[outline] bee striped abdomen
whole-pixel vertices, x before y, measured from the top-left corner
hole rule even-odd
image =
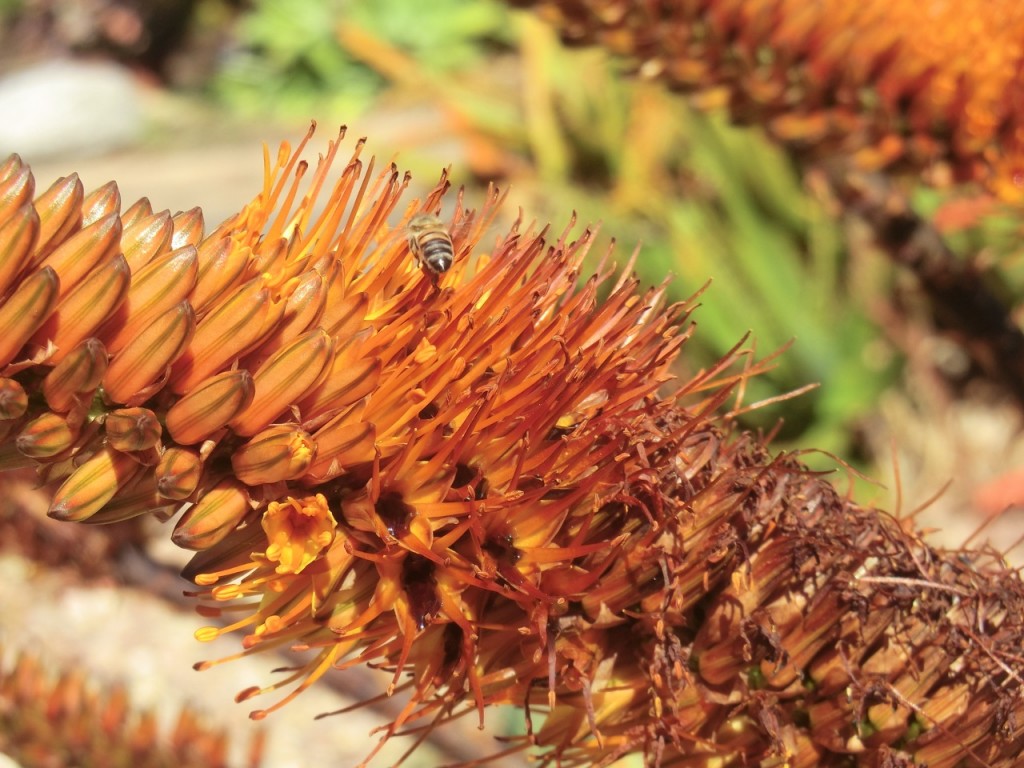
[[[450,267],[454,258],[454,252],[451,239],[446,234],[432,234],[424,236],[419,242],[423,260],[427,267],[433,271],[439,273],[447,271]]]
[[[408,226],[408,238],[410,249],[422,266],[435,275],[443,274],[451,267],[454,260],[454,246],[450,235],[441,220],[431,214],[418,214],[411,219]]]

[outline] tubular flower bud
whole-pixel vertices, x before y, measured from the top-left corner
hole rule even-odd
[[[152,216],[153,212],[152,206],[148,198],[142,197],[130,206],[122,215],[122,229],[126,230],[145,218]]]
[[[17,287],[13,295],[6,299],[0,307],[0,327],[4,332],[0,336],[0,368],[10,362],[49,315],[58,300],[59,278],[51,268],[47,267],[36,272]]]
[[[220,370],[258,339],[266,316],[270,308],[270,293],[259,280],[252,280],[221,303],[199,322],[197,329],[184,355],[173,367],[170,386],[175,393],[182,394],[194,388],[199,382]]]
[[[125,487],[119,489],[115,495],[106,503],[100,511],[81,522],[98,525],[119,522],[148,514],[158,516],[174,510],[177,505],[162,496],[157,490],[157,479],[152,473],[139,472]]]
[[[162,428],[156,414],[146,408],[135,407],[114,410],[107,414],[104,426],[108,442],[115,449],[125,452],[141,451],[155,447],[159,444]]]
[[[72,472],[55,494],[48,512],[49,517],[63,521],[81,522],[99,511],[118,491],[129,483],[142,468],[131,456],[108,446],[103,448]]]
[[[37,459],[47,459],[63,453],[73,446],[78,431],[73,429],[66,419],[55,413],[45,413],[25,425],[16,439],[15,444],[19,452],[25,456]]]
[[[31,267],[38,266],[47,255],[58,245],[65,241],[69,236],[80,228],[82,219],[81,206],[84,196],[83,187],[77,173],[54,181],[49,189],[35,200],[34,205],[40,221],[40,229],[34,256],[30,263]]]
[[[242,521],[252,509],[250,496],[244,484],[231,479],[225,479],[207,491],[193,507],[189,508],[178,522],[171,537],[175,544],[185,549],[202,550],[210,548],[228,536]]]
[[[104,217],[113,214],[120,214],[121,200],[120,192],[115,182],[110,181],[87,194],[82,203],[82,226],[87,227]]]
[[[38,237],[40,225],[38,215],[32,205],[25,203],[0,225],[0,295],[5,294],[11,285],[14,278],[24,267]]]
[[[300,400],[320,378],[321,374],[333,355],[333,340],[323,329],[317,329],[299,337],[276,353],[253,374],[255,396],[251,404],[230,423],[232,430],[240,435],[252,435],[269,424],[290,405]]]
[[[93,224],[78,231],[70,238],[58,246],[41,264],[54,269],[60,279],[61,291],[61,299],[67,295],[82,282],[83,278],[94,270],[98,266],[109,262],[117,252],[121,230],[120,220],[116,214],[109,214]]]
[[[90,274],[83,282],[60,301],[55,310],[33,336],[31,342],[44,349],[51,344],[54,348],[49,362],[58,363],[86,338],[90,336],[124,298],[130,281],[130,274],[124,258],[118,254]]]
[[[7,420],[18,419],[26,412],[28,405],[28,397],[22,385],[16,380],[0,377],[0,420]]]
[[[236,477],[250,486],[296,479],[304,474],[314,459],[316,451],[316,444],[307,432],[284,425],[269,428],[257,434],[232,455],[232,467]]]
[[[218,374],[199,384],[174,404],[167,412],[166,426],[174,440],[184,445],[197,444],[222,428],[252,402],[255,392],[252,375],[245,369]]]
[[[144,402],[153,392],[161,388],[171,364],[180,356],[195,330],[195,317],[191,306],[186,300],[157,318],[113,358],[103,378],[103,385],[108,398],[113,402],[129,404]]]
[[[198,270],[195,246],[187,245],[157,257],[133,275],[127,297],[116,313],[106,322],[98,334],[104,341],[111,354],[115,354],[147,328],[156,318],[187,300],[194,287]]]
[[[0,168],[0,215],[6,219],[16,210],[27,204],[31,204],[33,195],[35,191],[35,180],[30,169],[17,154],[11,154]]]
[[[172,235],[170,248],[176,250],[189,246],[195,247],[202,241],[204,232],[204,217],[202,211],[199,207],[194,207],[186,211],[181,212],[172,217]]]
[[[188,449],[175,447],[165,450],[155,470],[157,492],[164,498],[178,501],[187,499],[194,493],[202,476],[203,463],[198,453]]]
[[[87,338],[61,360],[46,376],[43,382],[43,394],[50,408],[59,412],[68,412],[80,396],[90,396],[98,387],[107,368],[108,357],[103,345],[97,338]]]
[[[281,316],[270,337],[262,342],[256,350],[246,356],[243,363],[246,367],[255,370],[261,366],[276,352],[289,341],[305,331],[321,317],[325,309],[327,291],[322,278],[315,270],[309,270],[301,276],[289,282],[287,289],[287,299]]]
[[[121,238],[121,246],[125,258],[134,273],[140,270],[153,259],[170,248],[173,231],[173,223],[168,210],[159,213],[141,217],[124,225],[124,231]]]
[[[243,247],[238,247],[227,237],[217,238],[216,233],[203,241],[198,248],[199,269],[197,275],[195,288],[191,294],[190,300],[198,313],[204,314],[229,291],[238,287],[247,271],[251,256],[250,249]]]

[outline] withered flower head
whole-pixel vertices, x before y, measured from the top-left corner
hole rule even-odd
[[[488,249],[483,238],[500,199],[492,193],[479,215],[457,205],[435,237],[450,238],[454,261],[448,270],[430,269],[413,255],[406,224],[415,214],[442,210],[447,181],[398,210],[407,179],[392,166],[375,176],[360,143],[335,182],[329,176],[340,144],[332,142],[301,193],[308,166],[286,147],[269,167],[263,192],[241,212],[204,239],[195,213],[169,217],[138,203],[122,214],[110,189],[86,197],[72,176],[32,202],[31,174],[14,158],[0,172],[0,252],[4,282],[0,312],[9,319],[3,363],[6,451],[56,486],[51,516],[90,522],[186,508],[171,538],[197,552],[184,574],[198,583],[206,615],[243,617],[196,633],[201,640],[244,629],[243,653],[290,647],[304,660],[278,683],[244,690],[237,698],[287,691],[252,717],[264,718],[332,669],[368,663],[388,669],[407,702],[382,738],[408,727],[422,738],[446,719],[508,703],[546,717],[511,748],[539,745],[549,763],[602,766],[639,751],[654,765],[907,765],[1010,764],[1024,742],[1020,669],[1024,590],[1017,575],[974,555],[937,554],[884,514],[859,509],[790,457],[772,458],[758,439],[731,433],[723,404],[758,368],[737,351],[687,382],[669,382],[689,304],[664,308],[660,288],[641,295],[628,272],[613,280],[607,257],[581,286],[578,271],[593,234],[553,236],[518,222]]]
[[[537,7],[571,43],[598,43],[633,60],[643,75],[662,79],[672,87],[696,94],[700,103],[726,106],[737,121],[760,125],[791,146],[821,156],[847,155],[866,168],[902,166],[917,170],[951,169],[956,179],[981,181],[1006,200],[1024,201],[1024,6],[1016,0],[965,0],[961,2],[916,2],[912,0],[797,0],[658,2],[643,0],[512,0],[514,5]]]

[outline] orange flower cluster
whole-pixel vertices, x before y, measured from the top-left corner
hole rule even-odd
[[[1024,632],[1024,588],[1018,576],[974,553],[938,554],[886,515],[857,508],[791,458],[772,458],[757,438],[731,435],[723,404],[760,368],[735,351],[710,370],[669,386],[669,367],[689,334],[679,330],[690,304],[664,308],[660,289],[641,295],[628,272],[613,281],[607,259],[579,286],[580,262],[593,240],[516,225],[487,250],[480,243],[500,199],[492,193],[479,216],[458,204],[446,224],[454,264],[439,274],[416,261],[405,222],[440,208],[448,182],[397,212],[406,179],[392,166],[375,176],[359,145],[335,181],[328,175],[340,144],[333,141],[313,172],[284,146],[262,191],[241,213],[204,238],[199,213],[154,214],[138,203],[123,213],[113,185],[85,196],[76,177],[62,179],[33,201],[32,174],[14,157],[0,171],[0,401],[3,466],[34,465],[54,490],[50,516],[68,521],[111,521],[151,512],[165,519],[183,507],[171,538],[196,553],[186,570],[209,618],[238,618],[198,631],[200,640],[243,629],[243,654],[288,647],[302,660],[273,686],[243,690],[238,699],[289,691],[252,717],[263,718],[332,670],[367,663],[387,669],[407,702],[382,738],[407,728],[423,739],[439,723],[501,703],[523,707],[532,728],[510,748],[541,747],[548,765],[604,765],[639,751],[654,765],[961,765],[1010,766],[1024,744],[1020,648]]]
[[[701,94],[706,104],[726,104],[736,121],[761,124],[789,145],[824,156],[851,155],[865,169],[902,165],[917,169],[951,168],[955,179],[982,181],[1006,200],[1024,200],[1024,6],[1014,0],[965,0],[961,2],[915,2],[911,0],[697,0],[693,2],[650,2],[638,0],[512,0],[515,5],[537,7],[570,43],[599,43],[635,61],[642,75],[664,79],[672,87]]]

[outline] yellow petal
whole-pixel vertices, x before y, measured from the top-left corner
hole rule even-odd
[[[309,433],[289,426],[279,425],[270,427],[256,435],[233,454],[231,460],[235,476],[248,485],[268,484],[297,478],[305,472],[315,457],[316,445]]]
[[[33,459],[46,459],[62,453],[71,448],[78,434],[78,429],[73,429],[64,417],[54,413],[47,412],[26,424],[16,439],[15,444],[20,453]]]
[[[162,428],[156,414],[150,409],[139,407],[112,410],[107,414],[104,424],[108,444],[119,451],[128,452],[142,451],[154,447],[159,444],[162,432]]]
[[[169,211],[162,211],[134,222],[125,228],[121,238],[121,247],[124,255],[135,274],[155,257],[169,249],[173,232],[173,224]]]
[[[20,273],[29,261],[29,255],[35,245],[39,232],[40,223],[35,209],[27,203],[14,212],[12,216],[0,225],[0,297],[6,293],[15,277]]]
[[[267,536],[268,545],[266,551],[267,559],[277,563],[276,572],[280,574],[297,574],[301,572],[327,549],[333,541],[337,523],[323,494],[301,498],[289,497],[282,502],[271,502],[262,518],[261,524]]]
[[[185,445],[199,443],[221,428],[251,403],[256,392],[251,374],[246,370],[240,369],[221,373],[201,383],[176,403],[168,410],[165,421],[168,431],[176,442]]]
[[[217,484],[214,488],[206,492],[198,502],[185,513],[176,526],[171,538],[173,542],[184,549],[197,550],[207,549],[220,541],[238,526],[251,509],[250,498],[244,485],[234,479],[226,479]]]
[[[284,411],[303,397],[310,388],[316,384],[333,354],[334,340],[324,331],[318,328],[298,338],[280,350],[253,375],[255,386],[255,398],[248,408],[231,422],[230,427],[238,434],[251,435],[267,426]]]
[[[132,340],[158,316],[170,311],[173,307],[188,298],[195,284],[198,271],[197,250],[190,244],[155,258],[134,275],[125,301],[104,325],[97,334],[104,342],[111,354],[116,353]]]
[[[200,322],[186,352],[174,366],[170,383],[171,390],[180,395],[226,366],[256,340],[262,332],[264,319],[269,309],[270,301],[269,291],[263,287],[260,280],[256,279],[244,285]]]
[[[42,390],[47,403],[52,410],[62,412],[70,410],[80,395],[90,394],[98,387],[107,368],[108,356],[103,345],[99,340],[90,337],[83,341],[49,372],[43,381]]]
[[[49,361],[57,364],[72,351],[82,340],[91,335],[125,297],[130,279],[129,269],[123,257],[119,255],[90,274],[82,283],[63,298],[53,312],[31,338],[32,342],[44,349],[50,341],[56,348]]]
[[[195,331],[194,314],[190,304],[184,300],[170,311],[158,317],[130,343],[112,358],[102,382],[107,396],[113,402],[131,405],[141,403],[162,385],[169,366],[179,357]]]
[[[59,488],[53,498],[48,513],[50,517],[63,521],[82,521],[99,511],[115,494],[119,488],[126,486],[140,469],[140,465],[128,455],[106,446],[75,470]]]
[[[32,335],[43,323],[56,305],[59,291],[59,279],[54,271],[47,267],[35,273],[20,284],[12,296],[0,305],[0,328],[4,329],[0,337],[0,368],[10,362]]]
[[[36,199],[34,206],[40,218],[40,232],[32,266],[39,264],[48,254],[81,225],[81,204],[85,193],[77,173],[70,176],[60,178],[52,184],[50,188]]]
[[[203,462],[197,451],[178,447],[167,448],[162,455],[154,473],[156,480],[156,488],[162,497],[174,500],[185,500],[195,491],[202,476]]]
[[[90,272],[111,260],[117,252],[121,224],[117,214],[109,214],[88,227],[80,230],[60,244],[41,264],[54,268],[60,278],[61,284],[61,297],[68,295],[82,280]]]

